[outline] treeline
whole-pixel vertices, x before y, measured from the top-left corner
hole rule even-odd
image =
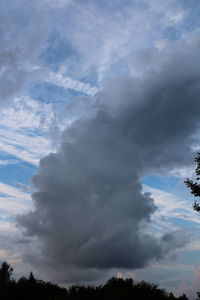
[[[176,299],[181,300],[187,300],[188,298],[184,294],[177,298],[172,293],[168,293],[163,289],[159,288],[157,285],[143,281],[136,283],[130,278],[128,279],[117,278],[113,277],[104,285],[96,286],[75,285],[68,288],[62,288],[55,284],[41,280],[35,278],[32,272],[30,273],[28,278],[24,277],[21,278],[17,281],[12,278],[13,268],[5,261],[0,268],[0,299],[5,300],[33,300],[76,300],[92,300],[101,299],[105,300],[109,299],[122,300],[130,299],[135,300],[172,300]],[[199,295],[198,299],[200,299]]]

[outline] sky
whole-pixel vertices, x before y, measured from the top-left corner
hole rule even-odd
[[[32,271],[40,278],[66,285],[76,283],[103,283],[112,276],[126,277],[154,282],[178,295],[184,292],[193,300],[200,283],[200,215],[192,210],[193,198],[183,182],[188,177],[193,179],[195,166],[194,157],[199,149],[200,119],[200,51],[200,3],[195,0],[110,0],[33,0],[28,3],[24,0],[0,1],[0,106],[1,110],[0,127],[0,261],[6,260],[14,267],[17,278]]]

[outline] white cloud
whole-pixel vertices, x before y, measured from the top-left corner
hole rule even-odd
[[[12,106],[3,109],[1,113],[1,117],[0,124],[3,128],[7,127],[12,130],[19,131],[25,129],[32,130],[38,129],[41,131],[48,130],[50,124],[54,116],[54,111],[53,113],[52,105],[50,104],[39,102],[28,97],[22,97],[20,98],[15,98],[13,102]]]
[[[30,194],[23,192],[20,190],[10,185],[0,182],[0,193],[5,195],[13,197],[18,199],[27,200],[25,201],[29,200],[30,201],[31,197],[30,199]]]
[[[172,193],[167,192],[144,185],[143,184],[144,191],[151,193],[154,199],[155,203],[158,208],[155,212],[152,217],[152,221],[153,227],[157,229],[159,234],[160,234],[169,230],[169,228],[172,230],[181,230],[182,226],[174,224],[174,220],[182,220],[188,222],[188,231],[191,231],[191,226],[200,226],[200,220],[198,215],[193,212],[191,201],[177,196]],[[193,222],[193,225],[189,225],[190,222]]]
[[[26,96],[25,98],[15,99],[12,106],[13,107],[5,108],[2,112],[0,123],[0,147],[2,151],[11,155],[15,156],[21,160],[23,160],[35,165],[37,165],[40,158],[46,154],[55,150],[52,147],[51,140],[49,134],[49,127],[51,124],[54,117],[54,113],[50,104],[41,103],[35,100],[30,99]]]
[[[0,166],[4,166],[12,164],[15,164],[19,162],[17,160],[13,160],[9,159],[11,160],[0,160]]]
[[[72,78],[64,76],[62,74],[48,71],[47,74],[46,78],[44,78],[45,81],[50,82],[56,84],[65,88],[68,88],[76,91],[81,92],[90,96],[94,96],[96,93],[98,89],[95,87],[80,81],[72,79]]]
[[[15,216],[22,213],[28,212],[32,208],[32,204],[30,200],[30,195],[28,201],[22,201],[22,199],[18,197],[14,196],[16,197],[0,197],[0,215],[2,219],[7,219],[11,221],[11,220]],[[1,232],[1,227],[0,230]],[[13,219],[12,221],[13,223]]]
[[[95,1],[88,1],[80,4],[75,2],[70,6],[70,18],[65,22],[59,20],[57,26],[59,33],[64,40],[67,36],[75,50],[79,55],[77,61],[74,57],[66,59],[66,73],[70,71],[77,76],[84,77],[93,67],[98,73],[99,84],[106,78],[116,72],[121,72],[121,65],[122,61],[126,64],[127,58],[134,54],[138,49],[145,47],[151,47],[159,40],[164,38],[164,31],[168,29],[169,25],[173,27],[174,32],[180,37],[184,31],[183,27],[179,28],[181,21],[187,18],[187,8],[183,9],[179,1],[175,1],[168,0],[163,3],[159,1],[143,1],[127,2],[125,6],[117,0],[118,9],[111,9],[109,5],[105,7],[96,5]],[[63,30],[63,24],[69,25],[67,34]],[[73,65],[71,68],[71,62]]]

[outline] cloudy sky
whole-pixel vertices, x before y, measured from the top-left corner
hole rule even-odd
[[[6,260],[14,266],[16,276],[27,274],[31,269],[39,277],[63,284],[86,282],[94,283],[103,282],[112,276],[132,277],[136,280],[148,280],[179,294],[185,292],[192,298],[200,283],[200,215],[192,210],[193,199],[184,184],[184,179],[193,176],[195,154],[200,147],[199,139],[200,131],[200,3],[195,0],[53,0],[13,1],[0,0],[0,109],[0,261]]]

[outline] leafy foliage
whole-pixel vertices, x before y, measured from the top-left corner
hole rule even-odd
[[[196,182],[190,179],[188,179],[185,181],[186,185],[191,191],[192,194],[196,197],[200,197],[200,152],[198,152],[196,158],[195,156],[195,161],[197,164],[197,168],[196,166],[195,172],[197,176],[196,178]],[[200,203],[196,201],[194,201],[193,205],[193,209],[198,212],[200,212]]]

